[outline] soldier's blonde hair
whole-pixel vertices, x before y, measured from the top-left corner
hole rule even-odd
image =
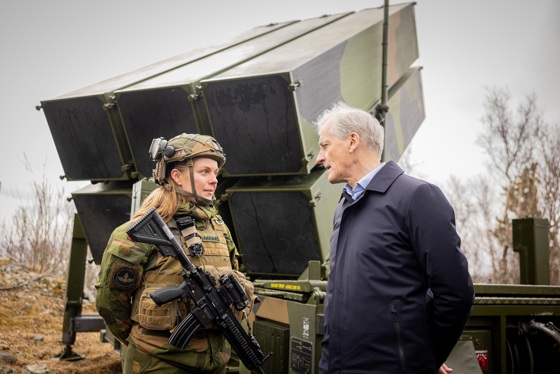
[[[143,202],[141,206],[134,214],[131,220],[135,220],[139,218],[149,211],[150,209],[155,208],[165,222],[170,221],[179,207],[187,202],[187,197],[177,192],[176,187],[176,183],[172,178],[168,177],[165,186],[160,186],[150,193]],[[175,168],[182,169],[178,162],[175,166]]]

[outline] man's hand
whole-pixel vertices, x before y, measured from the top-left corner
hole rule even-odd
[[[448,367],[445,363],[439,368],[439,369],[437,374],[447,374],[453,372],[453,369]]]

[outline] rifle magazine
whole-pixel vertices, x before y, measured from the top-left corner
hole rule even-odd
[[[183,350],[189,341],[197,332],[203,328],[203,327],[199,320],[191,313],[182,320],[173,332],[167,343],[181,350]]]

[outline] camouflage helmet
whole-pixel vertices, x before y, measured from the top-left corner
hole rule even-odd
[[[210,158],[216,160],[220,169],[223,166],[226,160],[225,154],[222,148],[214,138],[206,135],[183,133],[167,141],[163,137],[159,138],[153,139],[149,151],[151,159],[157,163],[153,172],[153,176],[156,183],[164,185],[166,177],[166,165],[173,162],[190,160],[200,157]]]

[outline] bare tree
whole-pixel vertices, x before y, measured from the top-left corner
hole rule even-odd
[[[22,199],[22,203],[16,210],[9,221],[2,223],[2,229],[5,234],[0,243],[3,252],[14,261],[28,265],[38,272],[55,274],[60,276],[66,273],[73,226],[74,206],[64,198],[65,190],[61,187],[56,189],[44,176],[39,180],[33,180],[32,185],[33,198],[27,201]],[[25,164],[27,171],[34,173],[27,159]]]
[[[474,281],[480,283],[492,282],[498,278],[499,268],[495,258],[497,242],[491,232],[495,224],[496,206],[494,197],[496,193],[494,188],[487,178],[479,176],[463,181],[452,175],[443,187],[455,211],[457,229],[462,239],[461,247],[469,262],[470,271]]]
[[[560,156],[558,134],[558,126],[554,127],[544,122],[537,108],[535,95],[530,95],[520,104],[515,114],[510,109],[511,94],[506,90],[492,89],[487,91],[485,105],[486,113],[482,120],[485,127],[479,138],[480,143],[489,156],[491,173],[498,185],[502,186],[502,204],[501,212],[495,216],[495,221],[490,232],[495,242],[488,246],[494,280],[499,283],[517,283],[519,279],[518,268],[518,257],[512,249],[511,219],[529,216],[548,218],[550,225],[551,247],[550,265],[552,270],[550,279],[553,284],[558,282],[558,225],[559,211],[558,192],[560,180]]]
[[[480,252],[477,250],[478,242],[473,234],[474,223],[476,214],[477,214],[472,196],[472,187],[467,183],[463,183],[456,175],[451,175],[445,187],[447,197],[454,208],[456,221],[457,230],[461,237],[462,241],[461,248],[468,260],[471,270],[477,268],[480,261],[479,254]]]
[[[537,139],[535,135],[539,133],[539,129],[542,125],[542,121],[535,104],[536,99],[535,95],[527,96],[527,101],[519,105],[516,118],[509,108],[511,96],[508,90],[488,89],[484,105],[486,112],[482,120],[485,128],[479,137],[480,144],[490,157],[491,161],[490,168],[500,177],[504,177],[510,183],[519,175],[528,163],[532,163],[534,156],[534,151]]]
[[[546,127],[542,129],[542,135],[539,139],[539,149],[542,159],[536,174],[539,181],[539,200],[542,211],[542,215],[549,220],[549,239],[550,261],[550,279],[552,284],[560,284],[560,126]]]
[[[396,161],[401,168],[403,169],[406,174],[422,179],[426,179],[426,176],[421,173],[418,169],[420,163],[414,159],[414,154],[413,147],[410,143],[404,151]]]

